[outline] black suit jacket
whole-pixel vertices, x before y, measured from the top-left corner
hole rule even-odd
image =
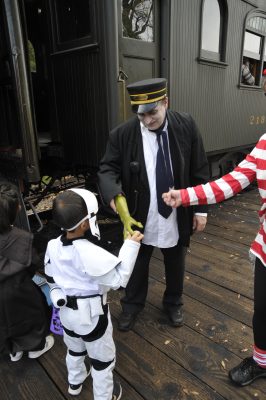
[[[142,139],[139,120],[136,116],[111,131],[105,154],[100,163],[100,167],[98,175],[100,188],[102,196],[107,204],[119,193],[124,193],[127,200],[130,213],[145,226],[150,202],[150,194],[147,174],[145,164]],[[209,178],[209,168],[207,158],[205,153],[201,136],[192,117],[188,114],[175,112],[167,110],[169,144],[174,178],[175,188],[184,188],[207,182]],[[177,209],[177,215],[180,239],[180,243],[186,246],[189,246],[189,240],[192,230],[193,208],[185,208],[181,207]],[[206,206],[196,206],[195,209],[199,212],[207,212]]]

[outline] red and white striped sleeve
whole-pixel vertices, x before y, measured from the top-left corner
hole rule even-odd
[[[218,179],[203,185],[199,185],[194,187],[190,187],[186,189],[181,189],[180,192],[183,206],[210,204],[222,202],[224,200],[234,196],[250,184],[257,176],[258,186],[259,188],[264,185],[266,190],[266,185],[265,178],[260,180],[261,172],[266,170],[266,134],[264,134],[259,141],[250,154],[248,154],[244,160],[231,172]]]

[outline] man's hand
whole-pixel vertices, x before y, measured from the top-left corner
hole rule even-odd
[[[112,199],[110,203],[110,206],[115,213],[117,213],[116,207],[114,199]]]
[[[196,232],[200,232],[204,230],[207,222],[207,218],[206,216],[198,215],[194,215],[193,220],[193,231]]]
[[[119,215],[122,222],[124,226],[124,232],[123,230],[124,239],[126,239],[128,235],[128,234],[133,235],[134,231],[133,232],[132,226],[137,226],[135,227],[143,228],[143,225],[130,216],[127,204],[126,198],[122,195],[121,194],[116,196],[114,200],[116,211]],[[112,201],[110,204],[111,205]]]
[[[167,205],[172,207],[175,208],[179,207],[182,204],[180,192],[179,190],[170,190],[169,192],[165,193],[163,193],[162,197],[164,201]]]

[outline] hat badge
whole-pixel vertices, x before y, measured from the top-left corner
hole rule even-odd
[[[149,99],[147,98],[149,98],[147,94],[141,94],[134,96],[136,98],[133,100],[138,101],[144,101]]]

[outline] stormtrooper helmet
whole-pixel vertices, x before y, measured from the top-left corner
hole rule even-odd
[[[91,233],[98,238],[99,241],[100,237],[100,234],[98,225],[96,219],[96,215],[98,211],[98,203],[96,197],[91,191],[84,189],[77,188],[73,188],[71,189],[67,189],[74,192],[80,196],[81,197],[82,197],[86,205],[88,214],[83,218],[74,226],[69,229],[66,230],[70,231],[73,230],[78,227],[81,223],[87,219],[89,219]]]

